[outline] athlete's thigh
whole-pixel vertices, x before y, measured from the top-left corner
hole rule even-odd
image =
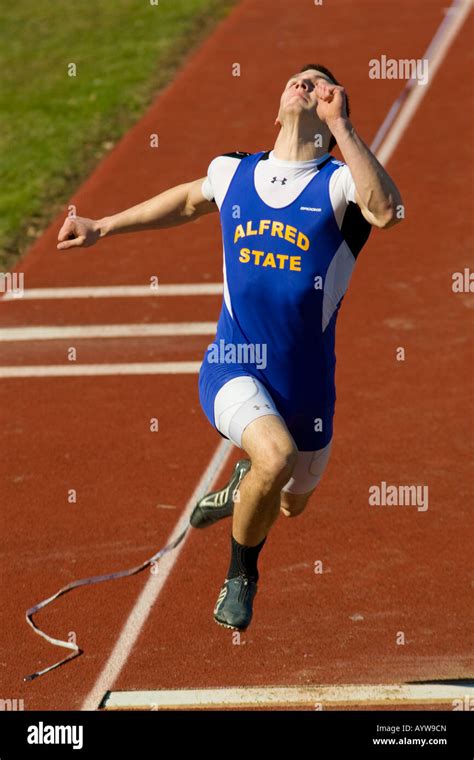
[[[214,415],[216,427],[221,434],[228,438],[237,446],[244,449],[253,460],[263,455],[269,447],[276,446],[282,450],[290,450],[296,454],[296,446],[283,418],[277,408],[269,392],[259,380],[249,375],[243,375],[231,379],[224,384],[216,395],[214,403]]]

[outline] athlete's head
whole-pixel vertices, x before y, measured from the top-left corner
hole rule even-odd
[[[333,84],[341,85],[325,66],[318,64],[305,64],[299,72],[291,76],[285,86],[281,96],[279,110],[275,123],[280,126],[297,121],[304,122],[306,129],[312,130],[312,134],[321,133],[326,142],[325,146],[330,151],[337,143],[326,125],[319,118],[317,109],[318,101],[316,94],[316,88],[317,80],[321,78]],[[346,95],[347,116],[350,112],[348,99]]]

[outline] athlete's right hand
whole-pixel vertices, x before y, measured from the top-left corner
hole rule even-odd
[[[100,235],[100,230],[95,220],[75,216],[73,217],[67,217],[62,226],[58,234],[58,242],[57,249],[62,250],[77,247],[88,247],[95,244]]]

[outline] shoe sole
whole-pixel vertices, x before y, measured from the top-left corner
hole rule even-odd
[[[226,623],[222,622],[218,620],[214,617],[214,621],[220,626],[225,628],[242,632],[246,631],[248,627],[248,625],[244,627],[240,627]]]

